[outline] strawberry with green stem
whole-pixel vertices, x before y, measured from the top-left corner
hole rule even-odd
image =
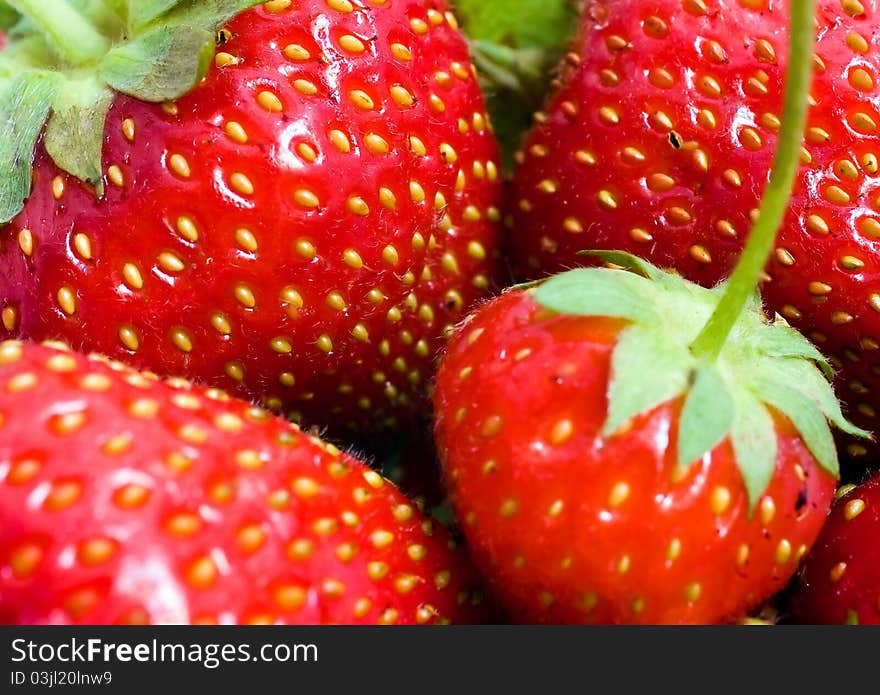
[[[737,268],[728,281],[713,289],[702,288],[624,253],[603,254],[606,261],[635,270],[595,268],[570,271],[529,288],[512,291],[484,306],[461,327],[440,367],[435,394],[436,434],[452,498],[475,557],[495,594],[514,620],[552,622],[714,622],[738,619],[784,586],[820,530],[833,495],[838,461],[828,421],[849,433],[865,435],[844,418],[829,383],[829,365],[806,339],[783,323],[768,321],[754,291],[785,211],[796,170],[809,86],[813,3],[798,1],[792,4],[792,47],[784,123],[775,164],[759,216]]]
[[[62,338],[77,348],[101,352],[158,373],[182,375],[262,402],[306,423],[334,429],[381,430],[427,409],[426,387],[445,333],[472,303],[496,285],[500,204],[498,152],[464,40],[444,0],[411,0],[389,3],[336,0],[206,1],[14,0],[8,4],[24,14],[0,58],[0,190],[0,290],[0,337]]]
[[[0,622],[22,624],[139,624],[146,623],[305,624],[482,622],[492,617],[477,598],[474,572],[440,525],[428,519],[398,490],[359,461],[286,422],[219,391],[195,388],[181,379],[163,382],[98,356],[84,357],[59,346],[0,342]]]
[[[512,251],[520,277],[538,277],[585,263],[577,254],[582,248],[626,250],[708,287],[727,275],[735,263],[752,222],[779,134],[784,71],[788,62],[786,0],[658,0],[654,2],[592,0],[584,5],[579,36],[562,69],[561,85],[538,117],[522,148],[513,199]],[[872,430],[880,408],[877,354],[880,343],[880,287],[875,283],[880,216],[877,192],[880,155],[880,116],[876,101],[880,69],[873,34],[879,12],[874,3],[822,0],[818,4],[813,89],[799,172],[787,214],[768,265],[762,292],[768,307],[812,339],[836,367],[838,389],[856,423]],[[852,442],[850,454],[866,454],[865,442]]]

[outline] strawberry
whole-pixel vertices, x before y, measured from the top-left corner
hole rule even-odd
[[[845,623],[880,624],[880,475],[875,474],[861,485],[841,488],[840,495],[820,535],[795,583],[790,607],[791,617],[795,622],[815,624],[840,624]]]
[[[426,518],[388,482],[356,460],[278,418],[218,391],[195,388],[180,379],[164,382],[103,358],[83,356],[51,346],[10,342],[0,343],[0,622],[29,624],[192,623],[420,623],[485,621],[483,608],[470,603],[473,575],[464,559],[450,550],[446,531]]]
[[[673,267],[692,280],[709,287],[728,274],[746,238],[778,139],[782,104],[782,83],[788,61],[786,12],[789,1],[659,0],[652,2],[594,0],[585,4],[579,38],[565,60],[559,88],[524,143],[515,183],[512,244],[519,276],[534,277],[583,264],[582,249],[624,249],[664,267]],[[847,0],[820,0],[816,15],[817,34],[812,100],[794,195],[768,267],[763,293],[769,307],[812,338],[839,370],[838,384],[857,421],[869,429],[875,424],[880,392],[880,286],[875,278],[880,262],[875,242],[880,236],[880,210],[875,189],[880,173],[880,116],[874,100],[880,71],[872,29],[878,21],[876,4]],[[853,453],[865,453],[864,442],[851,447]]]
[[[76,348],[100,352],[163,375],[180,375],[248,397],[305,422],[334,428],[380,429],[427,409],[426,389],[445,330],[496,283],[500,187],[497,149],[463,38],[444,0],[411,0],[389,3],[352,0],[288,0],[252,1],[132,3],[125,43],[113,45],[99,29],[114,19],[88,18],[59,0],[57,17],[45,20],[49,37],[64,12],[78,18],[77,31],[99,43],[84,61],[80,41],[69,53],[47,88],[45,73],[28,72],[21,78],[49,90],[42,113],[53,111],[44,130],[31,129],[37,141],[32,169],[28,148],[0,150],[1,162],[24,184],[0,199],[0,277],[1,336],[64,340]],[[71,103],[69,65],[98,63],[98,78],[77,67],[77,89],[98,106]],[[0,65],[15,65],[24,42],[46,41],[32,33],[0,52]],[[2,106],[12,128],[23,129],[15,101]],[[172,40],[154,46],[160,32],[170,32]],[[138,80],[137,68],[150,74],[151,80]],[[14,3],[26,10],[35,0]]]
[[[682,426],[683,395],[677,394],[627,420],[610,437],[602,427],[609,417],[607,398],[613,354],[622,348],[622,320],[553,314],[539,304],[530,292],[510,292],[481,309],[455,337],[440,368],[435,399],[437,437],[453,500],[476,560],[486,574],[490,587],[518,622],[583,622],[700,623],[734,620],[785,585],[821,528],[834,491],[834,477],[819,467],[792,424],[781,412],[773,411],[769,445],[778,449],[769,483],[750,497],[739,468],[735,443],[723,440],[684,470],[678,467],[675,438]],[[636,388],[664,364],[647,362],[631,367]]]

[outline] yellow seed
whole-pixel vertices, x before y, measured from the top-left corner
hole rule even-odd
[[[394,102],[400,107],[407,108],[412,107],[415,101],[414,97],[406,88],[401,85],[393,85],[390,90],[390,94]]]
[[[750,150],[756,150],[762,148],[765,143],[756,129],[749,127],[745,127],[740,131],[739,138],[744,147]]]
[[[777,546],[775,557],[776,564],[785,564],[789,559],[791,557],[792,549],[790,542],[786,539],[782,539]]]
[[[574,425],[570,419],[563,419],[556,423],[550,433],[549,440],[550,443],[555,446],[560,446],[570,439],[574,432]]]
[[[235,231],[236,242],[241,249],[250,253],[255,253],[258,249],[258,244],[256,238],[252,232],[247,229],[241,228]]]
[[[864,15],[866,11],[864,6],[860,0],[841,0],[841,5],[844,11],[851,16],[855,17]]]
[[[182,178],[189,178],[191,175],[191,169],[188,160],[182,155],[178,154],[174,154],[170,156],[168,163],[171,170]]]
[[[353,249],[346,249],[343,254],[343,259],[346,265],[355,269],[359,269],[363,267],[363,261],[359,253]]]
[[[27,229],[21,229],[17,237],[19,246],[24,255],[29,257],[32,256],[34,249],[34,239],[31,230]]]
[[[159,268],[167,273],[178,273],[184,270],[186,266],[182,260],[175,254],[171,252],[164,252],[159,254],[157,261]]]
[[[715,515],[721,515],[727,510],[730,504],[732,497],[729,489],[722,486],[718,486],[713,490],[711,502],[712,510]]]
[[[830,134],[825,130],[819,127],[810,127],[807,131],[807,140],[813,144],[820,145],[824,145],[829,143],[831,139]]]
[[[388,154],[390,151],[390,144],[381,136],[374,133],[369,133],[364,140],[367,149],[372,153],[379,156]]]
[[[77,362],[72,356],[65,354],[57,354],[48,359],[45,366],[51,371],[58,373],[67,373],[77,371]],[[0,425],[2,425],[2,417],[0,417]]]
[[[51,427],[54,432],[59,435],[67,435],[72,434],[80,430],[86,423],[86,416],[84,412],[73,412],[57,415],[50,418]]]
[[[397,265],[399,262],[399,255],[397,250],[393,245],[388,245],[383,249],[382,256],[383,260],[390,265]]]
[[[839,562],[833,566],[829,573],[829,577],[832,582],[835,583],[839,582],[845,574],[847,567],[847,562]]]
[[[874,86],[874,80],[871,74],[865,69],[860,67],[856,67],[849,73],[849,83],[855,88],[861,91],[869,92],[873,90]]]
[[[60,200],[63,196],[65,191],[65,184],[64,179],[60,176],[56,176],[52,182],[52,190],[53,196],[56,200]]]
[[[6,390],[10,393],[20,393],[34,388],[38,383],[38,379],[36,375],[32,373],[28,372],[17,374],[10,379],[6,386]]]
[[[846,42],[848,47],[856,53],[867,54],[869,50],[869,43],[863,36],[856,32],[851,32],[847,35]]]
[[[824,218],[816,214],[812,214],[807,218],[806,223],[807,227],[813,232],[824,236],[830,233],[830,229]]]
[[[124,347],[131,351],[138,351],[140,344],[138,335],[133,326],[125,325],[118,329],[118,336]]]
[[[214,60],[218,68],[223,68],[235,65],[239,62],[237,57],[227,52],[221,52],[216,53]]]
[[[18,309],[13,306],[5,306],[0,313],[0,321],[6,330],[11,332],[15,331],[18,324],[19,314]]]
[[[297,79],[292,82],[294,88],[299,92],[307,96],[312,96],[318,93],[318,86],[309,80],[303,79]]]
[[[703,127],[710,130],[714,130],[717,126],[717,117],[710,109],[702,109],[698,114],[698,122]]]
[[[598,193],[597,198],[601,206],[609,210],[613,210],[618,207],[618,203],[614,195],[609,191],[603,190]]]
[[[224,128],[227,135],[230,139],[240,144],[244,144],[248,142],[248,134],[240,123],[233,121],[228,121]]]
[[[58,303],[64,313],[69,316],[76,313],[76,295],[73,289],[68,286],[62,286],[57,293],[57,297]]]
[[[254,308],[256,305],[256,298],[252,289],[247,285],[241,283],[236,285],[233,292],[236,300],[243,306],[247,308]]]
[[[353,196],[348,199],[347,204],[349,211],[358,216],[366,216],[370,214],[370,209],[368,205],[364,200],[364,199],[358,196]]]
[[[458,155],[454,148],[447,143],[441,143],[440,148],[439,148],[441,157],[446,164],[455,164],[458,159]]]
[[[293,349],[292,342],[288,339],[284,337],[277,337],[270,340],[269,343],[270,348],[275,352],[279,354],[290,354]]]
[[[294,198],[295,202],[305,208],[314,209],[320,206],[320,201],[315,193],[309,190],[303,189],[299,189],[294,192]]]
[[[316,161],[318,154],[317,150],[311,145],[307,143],[299,143],[296,147],[296,151],[302,158],[308,162],[312,162]]]
[[[776,508],[774,500],[768,496],[762,498],[760,505],[760,516],[761,522],[764,526],[768,526],[772,521],[775,515]]]
[[[328,294],[326,299],[327,305],[335,310],[340,311],[344,310],[347,306],[345,300],[339,292],[334,291]]]
[[[865,510],[866,506],[864,500],[858,498],[848,501],[844,509],[844,517],[849,521],[855,518]]]
[[[703,95],[712,98],[717,98],[721,96],[722,90],[720,83],[713,76],[705,76],[697,80],[697,87]]]
[[[352,90],[349,94],[349,100],[358,108],[365,110],[373,110],[375,106],[373,99],[368,94],[362,90]]]
[[[681,541],[677,538],[673,538],[667,547],[666,558],[668,562],[672,562],[676,560],[680,555],[682,547]]]
[[[288,44],[283,50],[284,55],[291,60],[300,61],[310,60],[312,54],[304,47],[298,44]]]
[[[608,498],[608,505],[613,508],[619,507],[626,501],[630,494],[630,486],[625,482],[618,482],[612,488]]]
[[[283,105],[277,95],[272,92],[265,90],[258,92],[257,101],[261,108],[265,109],[267,111],[277,113],[283,111]]]
[[[702,589],[701,584],[697,582],[692,582],[685,586],[684,595],[686,600],[690,603],[695,603],[700,597]]]
[[[324,334],[319,337],[316,342],[316,346],[320,351],[328,354],[332,352],[334,347],[331,339],[328,335]]]
[[[210,316],[210,322],[213,328],[219,333],[223,335],[230,335],[232,331],[231,323],[222,313],[216,312]]]
[[[235,191],[242,195],[248,196],[253,195],[255,189],[253,184],[249,177],[240,172],[234,172],[230,178],[230,185]]]
[[[123,171],[119,166],[114,164],[109,166],[107,170],[107,177],[111,184],[121,188],[125,183]]]
[[[193,350],[193,345],[192,338],[186,330],[179,328],[171,330],[171,339],[175,346],[183,352],[188,353]]]
[[[350,53],[356,54],[360,54],[364,52],[366,48],[365,44],[360,39],[353,35],[349,34],[345,34],[339,38],[339,44],[342,49]]]
[[[74,235],[73,240],[73,244],[75,252],[81,259],[87,261],[92,259],[92,244],[90,238],[85,234],[80,232]]]
[[[128,118],[122,121],[122,131],[123,135],[127,141],[132,142],[135,138],[136,132],[136,128],[134,120],[130,118]]]
[[[514,498],[508,498],[503,501],[499,508],[499,515],[504,518],[509,518],[515,515],[519,508],[519,503]]]
[[[851,199],[848,193],[840,187],[832,185],[825,190],[825,196],[828,201],[834,204],[843,205],[850,203]]]

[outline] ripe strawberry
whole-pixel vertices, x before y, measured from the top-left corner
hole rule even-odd
[[[784,586],[821,528],[834,491],[834,478],[818,466],[790,421],[778,412],[773,412],[773,439],[779,448],[772,479],[751,506],[732,441],[721,441],[683,473],[678,469],[675,437],[681,426],[682,396],[677,395],[637,414],[614,435],[604,435],[612,355],[626,325],[620,320],[553,314],[539,305],[529,292],[508,293],[481,309],[454,338],[439,371],[435,401],[438,443],[454,502],[476,560],[488,579],[488,587],[518,622],[579,622],[700,623],[734,620]],[[652,378],[650,372],[633,375],[637,383]]]
[[[357,461],[275,417],[215,390],[195,389],[182,380],[162,382],[104,359],[81,356],[55,347],[0,343],[0,623],[425,623],[484,620],[486,612],[470,603],[472,574],[463,558],[449,550],[446,531],[422,516],[392,485]]]
[[[781,116],[783,78],[788,60],[787,1],[659,0],[652,2],[592,0],[585,5],[579,39],[567,57],[558,90],[524,144],[516,179],[512,244],[519,275],[532,277],[585,263],[576,253],[584,249],[624,249],[709,287],[729,272],[746,236],[774,153]],[[875,424],[880,390],[880,286],[874,277],[880,261],[875,243],[880,236],[880,206],[876,193],[880,164],[880,115],[875,102],[880,69],[872,33],[879,16],[873,2],[819,0],[816,21],[818,29],[811,108],[801,156],[801,168],[785,222],[769,264],[763,294],[770,308],[807,333],[840,369],[838,384],[856,419],[867,428]]]
[[[844,488],[798,577],[791,603],[791,616],[795,622],[818,624],[840,624],[845,623],[880,624],[880,477],[876,474],[862,485]]]
[[[463,39],[444,0],[374,3],[351,0],[271,0],[228,19],[241,8],[257,2],[184,3],[148,25],[177,27],[193,13],[209,12],[206,26],[225,19],[205,78],[195,87],[177,85],[180,97],[157,104],[157,96],[137,82],[125,95],[94,86],[108,112],[102,133],[87,133],[103,148],[87,185],[68,172],[50,135],[64,103],[58,105],[43,139],[37,144],[32,187],[23,208],[0,233],[0,337],[57,338],[163,374],[181,375],[233,391],[320,426],[381,428],[426,407],[425,390],[444,331],[496,282],[499,207],[498,154]],[[111,73],[111,87],[134,79]],[[1,56],[15,53],[16,42]]]

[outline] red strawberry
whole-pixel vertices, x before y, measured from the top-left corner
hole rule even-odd
[[[792,599],[791,616],[795,622],[817,624],[840,624],[845,623],[880,624],[880,475],[875,475],[861,485],[844,488],[798,578]]]
[[[422,516],[394,487],[359,462],[277,418],[214,390],[194,389],[180,379],[166,383],[104,359],[83,357],[54,347],[0,343],[0,623],[420,623],[480,621],[486,612],[470,603],[472,575],[463,558],[449,551],[446,531]]]
[[[520,276],[535,276],[585,263],[576,253],[584,249],[624,249],[679,272],[707,287],[727,275],[746,237],[774,151],[781,117],[782,85],[788,58],[786,13],[789,3],[783,0],[657,0],[653,2],[592,0],[585,5],[579,39],[568,56],[559,89],[525,142],[516,181],[513,243]],[[770,309],[805,331],[840,368],[839,385],[856,418],[869,429],[874,424],[880,390],[880,286],[876,279],[880,261],[875,241],[880,237],[880,204],[877,197],[880,149],[880,114],[875,103],[880,70],[873,29],[880,16],[874,2],[819,0],[813,98],[795,192],[767,272],[770,278],[762,291]]]
[[[0,233],[0,334],[38,339],[62,337],[76,347],[101,352],[162,374],[181,375],[253,398],[311,424],[379,428],[426,406],[425,390],[444,331],[495,283],[500,191],[497,150],[463,39],[444,0],[410,0],[388,3],[347,0],[271,0],[224,23],[205,80],[180,98],[159,105],[124,94],[106,93],[107,121],[96,145],[104,147],[93,183],[106,186],[101,196],[47,154],[50,130],[37,147],[32,189],[23,208]],[[236,3],[185,3],[155,21],[172,27],[216,4],[212,20],[228,18],[232,7],[258,4],[241,0]],[[153,99],[140,84],[128,92]],[[114,77],[127,86],[131,74]]]
[[[770,463],[772,476],[751,502],[741,469],[748,467],[729,438],[720,442],[685,470],[679,468],[676,434],[682,426],[683,394],[667,399],[627,420],[611,435],[605,434],[612,353],[623,345],[626,325],[621,320],[555,314],[541,307],[529,292],[510,292],[481,309],[454,338],[439,371],[435,400],[438,442],[454,502],[476,560],[489,581],[489,588],[516,621],[577,623],[581,622],[700,623],[734,620],[783,587],[820,530],[834,491],[834,477],[820,468],[787,417],[773,410],[770,446],[779,452]],[[636,390],[667,365],[649,356],[631,368]],[[747,362],[735,371],[750,385]],[[726,388],[737,389],[732,376]]]

